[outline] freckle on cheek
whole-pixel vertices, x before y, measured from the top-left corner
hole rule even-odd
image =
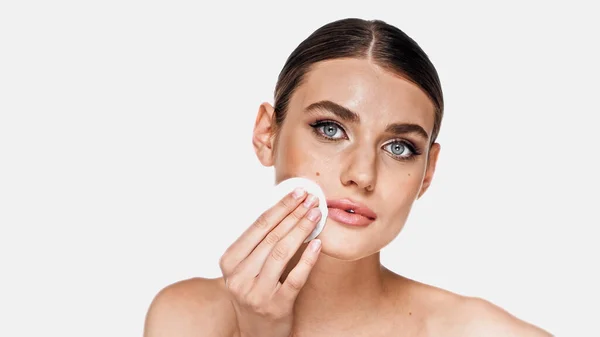
[[[410,172],[409,174],[408,172],[408,176],[411,176]]]
[[[320,173],[318,172],[316,172],[316,176],[320,176]]]

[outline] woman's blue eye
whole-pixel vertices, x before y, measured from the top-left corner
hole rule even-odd
[[[394,156],[397,157],[408,157],[412,156],[414,151],[405,143],[400,141],[395,141],[385,145],[384,148]]]
[[[337,132],[338,129],[337,126],[333,125],[327,125],[325,126],[324,127],[324,131],[325,135],[329,136],[330,137],[334,137]]]
[[[318,133],[322,136],[326,138],[333,139],[341,139],[345,138],[345,132],[340,126],[335,123],[331,122],[322,122],[312,126],[318,131]]]

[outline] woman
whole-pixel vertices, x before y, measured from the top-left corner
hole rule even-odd
[[[253,143],[256,154],[263,165],[275,167],[276,183],[295,176],[310,178],[320,185],[328,199],[329,216],[325,228],[316,240],[303,244],[321,216],[314,198],[301,190],[294,191],[264,213],[229,247],[220,260],[223,278],[185,280],[163,289],[153,301],[146,319],[145,335],[149,337],[168,336],[242,336],[249,337],[332,336],[550,336],[547,332],[516,318],[485,300],[464,297],[402,277],[381,265],[379,252],[398,235],[404,225],[414,201],[426,192],[432,181],[440,148],[436,141],[443,115],[442,89],[436,70],[420,47],[400,30],[381,21],[345,19],[321,27],[300,44],[287,60],[276,84],[274,107],[267,103],[260,105],[254,128]]]

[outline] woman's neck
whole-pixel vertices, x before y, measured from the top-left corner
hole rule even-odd
[[[385,305],[385,301],[388,297],[389,290],[387,286],[388,271],[381,265],[379,253],[354,261],[343,261],[321,253],[316,264],[313,268],[307,281],[298,296],[295,303],[295,325],[312,325],[324,323],[330,326],[336,322],[347,324],[353,320],[357,323],[362,320],[367,319],[378,314]],[[298,261],[305,245],[303,245],[299,252],[289,264],[282,277],[282,281]]]

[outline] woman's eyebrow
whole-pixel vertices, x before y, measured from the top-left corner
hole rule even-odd
[[[360,119],[359,115],[347,108],[336,103],[328,100],[323,100],[310,104],[306,109],[305,107],[305,112],[311,112],[317,110],[326,110],[334,114],[343,120],[354,123],[359,123]]]
[[[386,132],[388,132],[397,135],[401,135],[409,133],[414,133],[426,139],[429,139],[429,135],[421,126],[417,124],[405,123],[395,123],[389,124],[386,128]]]
[[[318,110],[325,110],[330,112],[342,119],[349,122],[358,123],[360,122],[360,118],[358,114],[343,106],[329,100],[322,100],[311,104],[305,109],[305,112],[312,112]],[[410,133],[414,133],[426,139],[430,139],[428,133],[419,124],[403,123],[394,123],[388,125],[385,131],[396,135],[402,135]]]

